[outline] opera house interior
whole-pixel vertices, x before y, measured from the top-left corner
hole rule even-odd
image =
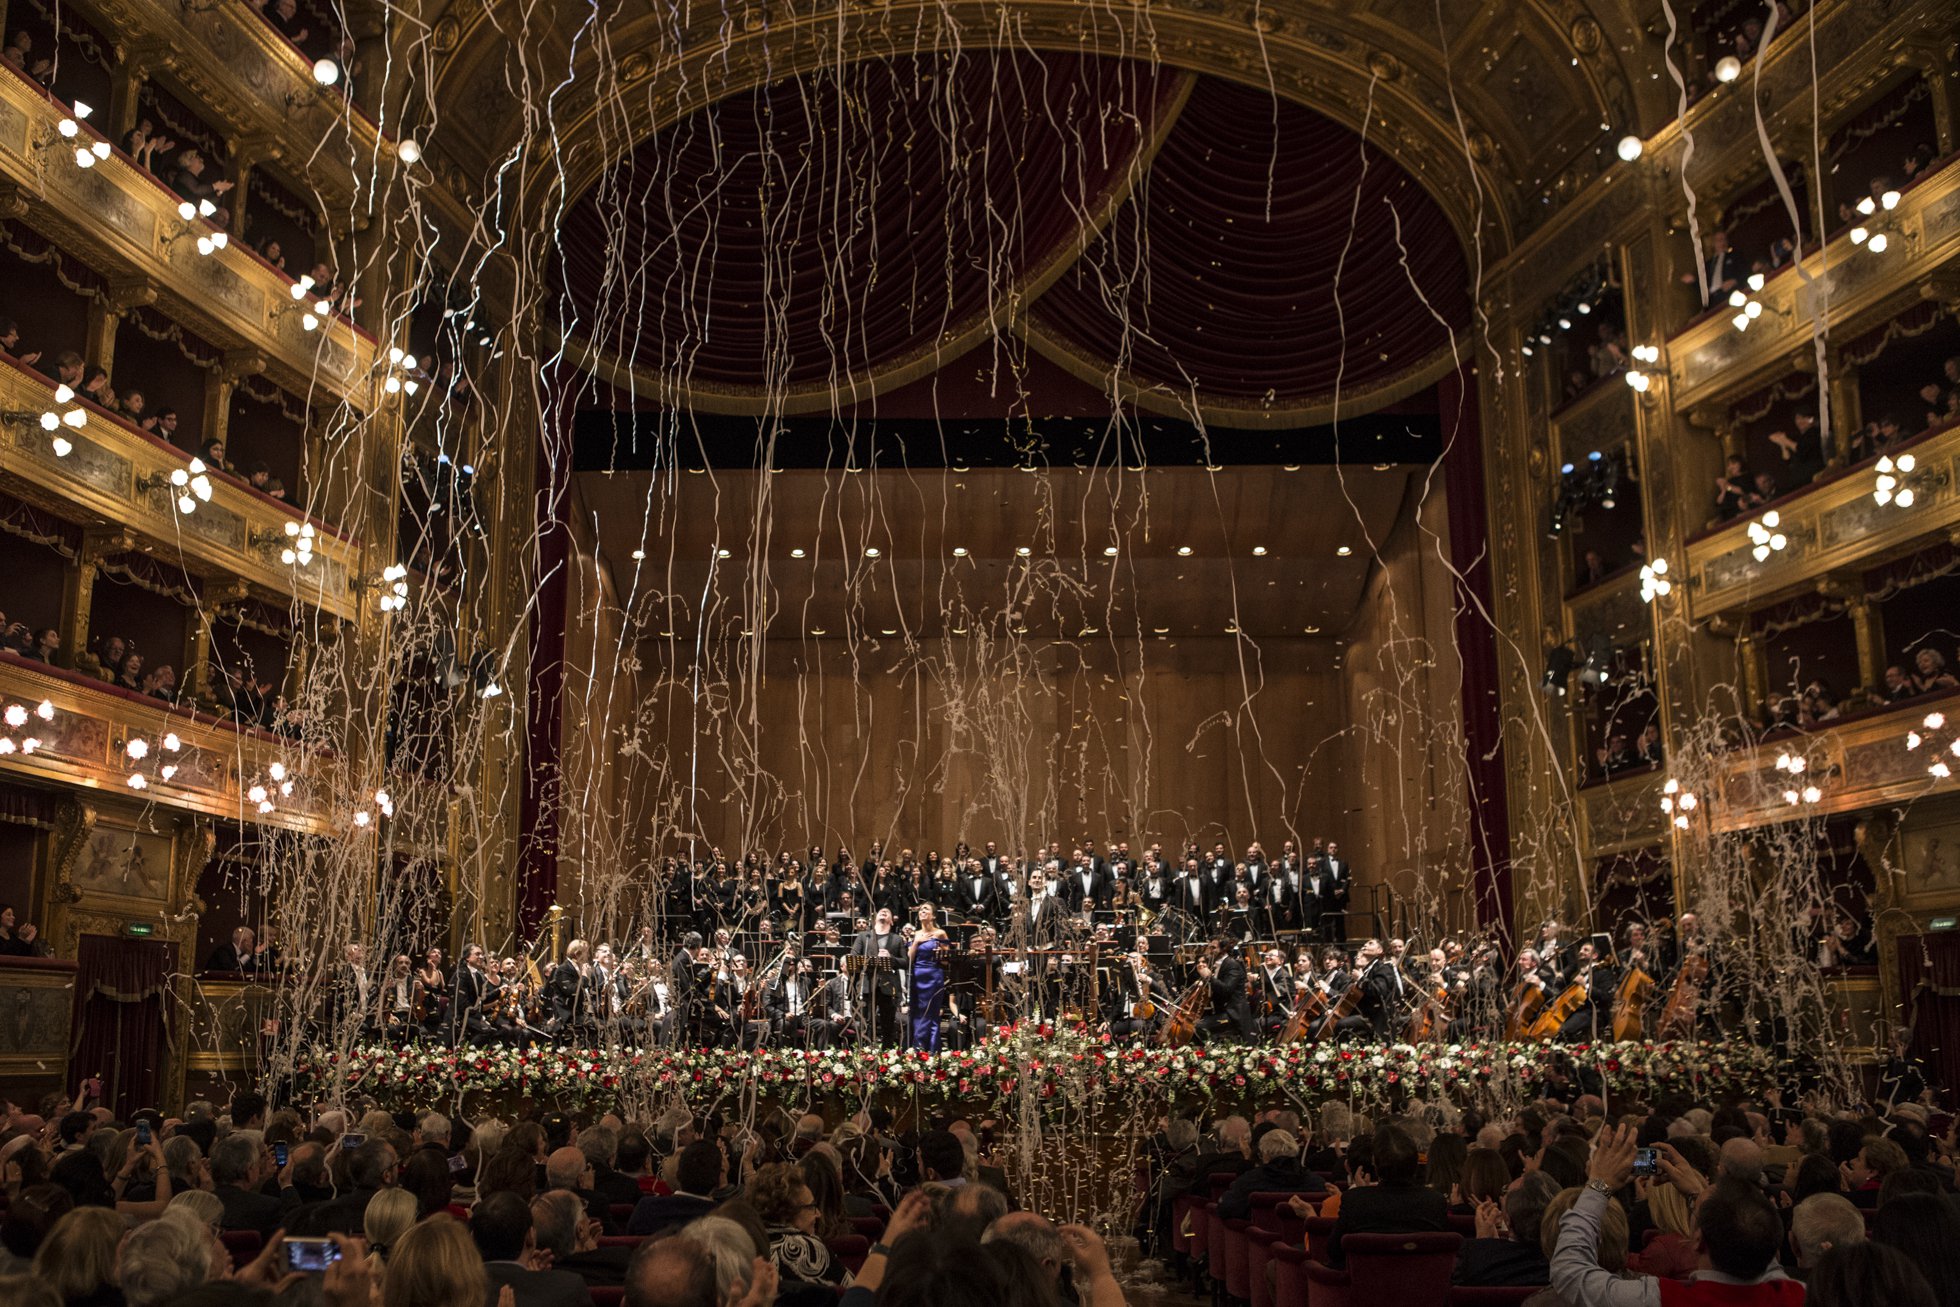
[[[1389,1294],[1408,1304],[1960,1303],[1960,8],[1940,0],[766,0],[0,0],[0,572],[0,764],[0,1305],[82,1307],[754,1307],[774,1303],[1340,1307]]]

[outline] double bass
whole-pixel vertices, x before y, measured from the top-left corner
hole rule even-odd
[[[1684,957],[1656,1028],[1655,1038],[1666,1039],[1692,1034],[1695,1018],[1701,1002],[1703,988],[1709,977],[1709,962],[1706,952],[1697,952]]]

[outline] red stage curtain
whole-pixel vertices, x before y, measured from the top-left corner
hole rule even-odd
[[[79,941],[73,1015],[74,1032],[69,1069],[69,1088],[72,1093],[89,1075],[102,1077],[105,1103],[123,1121],[137,1108],[161,1105],[162,1069],[167,1057],[174,1004],[168,991],[169,979],[177,969],[175,943],[83,934]]]
[[[1912,1023],[1913,1037],[1912,1052],[1930,1068],[1939,1087],[1949,1091],[1960,1087],[1960,932],[1940,932],[1899,938],[1898,943],[1899,972],[1904,1006],[1904,1018]]]

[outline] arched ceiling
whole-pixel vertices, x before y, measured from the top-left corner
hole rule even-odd
[[[776,83],[683,119],[649,138],[570,208],[559,226],[563,329],[594,368],[654,403],[727,413],[835,411],[948,365],[997,330],[1010,329],[1098,389],[1114,387],[1145,408],[1243,425],[1318,421],[1370,408],[1426,385],[1452,361],[1451,334],[1469,324],[1468,268],[1450,220],[1412,177],[1336,122],[1240,84],[1108,57],[1007,52],[898,58]]]
[[[812,68],[932,51],[1010,47],[1135,57],[1236,80],[1304,104],[1358,130],[1372,104],[1369,137],[1425,183],[1466,238],[1475,233],[1493,258],[1610,159],[1614,134],[1664,116],[1667,91],[1650,77],[1650,0],[1519,0],[1515,4],[1466,6],[1427,0],[1162,0],[1109,4],[1062,0],[735,0],[722,4],[627,0],[606,7],[526,4],[515,0],[451,0],[415,20],[436,63],[432,163],[464,195],[519,194],[524,212],[574,196],[655,129],[703,105]]]

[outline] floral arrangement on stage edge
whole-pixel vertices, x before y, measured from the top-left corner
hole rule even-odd
[[[471,1096],[524,1097],[571,1106],[615,1101],[626,1093],[708,1100],[749,1092],[780,1101],[891,1094],[981,1107],[1026,1091],[1045,1099],[1072,1101],[1132,1094],[1171,1100],[1321,1101],[1338,1098],[1365,1105],[1402,1097],[1472,1099],[1507,1089],[1526,1093],[1556,1077],[1577,1076],[1595,1081],[1610,1094],[1692,1088],[1705,1097],[1757,1089],[1768,1082],[1774,1065],[1766,1049],[1733,1042],[1598,1043],[1558,1046],[1533,1043],[1237,1046],[1165,1048],[1113,1041],[1081,1027],[1029,1022],[998,1028],[969,1050],[941,1052],[871,1048],[730,1050],[707,1048],[529,1049],[416,1045],[313,1050],[294,1067],[294,1090],[301,1097],[352,1095],[389,1107],[412,1108]]]

